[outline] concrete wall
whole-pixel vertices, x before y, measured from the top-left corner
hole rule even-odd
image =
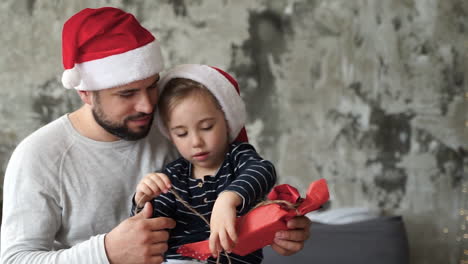
[[[329,182],[334,207],[368,207],[386,214],[403,214],[409,233],[412,263],[467,263],[468,259],[468,184],[467,167],[468,134],[464,124],[468,117],[464,95],[466,90],[468,34],[468,2],[464,0],[341,0],[191,0],[138,1],[44,0],[2,0],[0,7],[0,175],[4,172],[9,156],[17,143],[37,128],[80,105],[78,95],[61,87],[61,26],[68,17],[85,7],[116,6],[133,13],[155,34],[162,44],[167,67],[182,63],[205,63],[227,69],[239,80],[249,114],[248,131],[252,141],[263,155],[275,162],[282,182],[298,186],[303,192],[310,181],[325,177]]]

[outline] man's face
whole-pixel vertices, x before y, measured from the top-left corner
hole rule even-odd
[[[155,107],[158,97],[157,82],[159,79],[159,74],[149,78],[118,87],[99,91],[93,93],[93,104],[92,113],[97,123],[109,133],[119,138],[126,140],[137,140],[145,137],[149,132],[153,120]]]

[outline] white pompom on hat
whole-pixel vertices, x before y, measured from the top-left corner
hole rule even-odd
[[[246,116],[247,116],[244,102],[241,98],[237,81],[230,75],[224,71],[218,68],[205,65],[195,64],[182,64],[184,65],[179,65],[166,72],[158,83],[159,94],[161,94],[169,81],[175,78],[183,78],[192,80],[205,86],[214,96],[218,101],[225,115],[229,129],[229,138],[230,142],[237,141],[247,142],[248,140],[245,128]],[[156,122],[163,135],[169,138],[168,130],[161,118],[158,111],[156,115]]]
[[[105,7],[96,9],[87,8],[77,13],[65,22],[62,33],[62,57],[65,70],[62,76],[62,83],[65,88],[89,91],[106,89],[148,78],[162,71],[164,65],[159,43],[149,31],[142,27],[133,15],[112,7]]]

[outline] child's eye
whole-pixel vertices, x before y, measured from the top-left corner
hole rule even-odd
[[[203,127],[200,129],[205,130],[211,130],[213,127],[213,125],[210,125],[208,126]]]
[[[184,133],[176,133],[176,136],[179,137],[184,137],[188,134],[186,132]]]

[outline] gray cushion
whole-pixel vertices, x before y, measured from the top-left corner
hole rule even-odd
[[[309,239],[306,243],[304,249],[294,255],[286,257],[280,256],[269,247],[264,248],[264,264],[301,263],[328,264],[342,263],[351,264],[375,263],[384,264],[409,264],[409,253],[407,237],[403,221],[399,215],[394,217],[381,217],[376,219],[348,224],[336,225],[325,224],[313,222],[311,226],[311,234]]]

